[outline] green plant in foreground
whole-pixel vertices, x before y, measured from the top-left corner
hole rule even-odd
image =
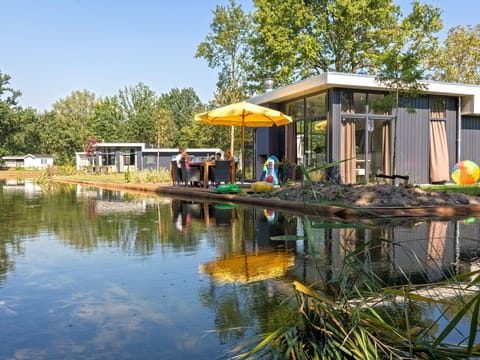
[[[330,277],[323,286],[309,287],[297,281],[293,282],[294,290],[294,301],[297,311],[297,321],[293,324],[286,324],[266,336],[254,347],[234,357],[235,359],[252,358],[293,359],[466,359],[480,356],[480,345],[476,342],[479,325],[478,320],[480,313],[480,294],[477,290],[480,280],[479,271],[452,277],[445,276],[446,280],[432,284],[413,285],[405,275],[405,284],[393,287],[388,285],[374,273],[370,264],[365,259],[374,246],[385,246],[385,241],[391,246],[402,246],[383,239],[380,244],[366,242],[352,250],[344,249],[345,261],[339,268],[333,269]],[[433,296],[433,293],[442,294],[442,288],[456,291],[461,288],[465,290],[471,289],[470,296],[459,296],[451,298]],[[312,228],[316,226],[305,215],[304,220],[304,234],[309,243],[314,241]],[[439,308],[440,318],[422,319],[422,312],[429,308]],[[470,322],[470,332],[461,338],[456,327],[464,321]],[[447,342],[450,336],[460,338],[459,343],[452,344]],[[452,316],[446,326],[444,317],[447,313]],[[403,249],[406,253],[410,249]]]

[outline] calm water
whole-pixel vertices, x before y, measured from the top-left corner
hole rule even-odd
[[[475,218],[450,221],[420,221],[378,225],[354,229],[322,219],[310,219],[308,223],[315,239],[312,244],[304,241],[306,219],[272,210],[215,204],[194,203],[187,200],[141,196],[106,190],[63,185],[43,190],[29,181],[0,182],[0,203],[2,211],[0,228],[0,359],[211,359],[228,357],[228,350],[259,334],[276,329],[288,316],[285,306],[279,306],[291,293],[293,279],[320,286],[332,275],[331,268],[341,268],[347,250],[371,242],[364,258],[390,283],[400,283],[399,268],[422,281],[435,281],[445,272],[456,273],[462,271],[462,259],[476,257],[479,252],[479,223]],[[390,247],[375,239],[394,239],[399,243]]]

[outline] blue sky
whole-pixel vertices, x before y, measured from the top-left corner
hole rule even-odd
[[[197,47],[210,31],[210,24],[213,18],[212,11],[217,4],[226,5],[229,0],[186,0],[182,1],[148,0],[0,0],[0,9],[2,25],[2,44],[0,54],[0,71],[11,76],[11,87],[22,92],[20,104],[25,107],[32,107],[41,111],[50,109],[53,103],[77,90],[88,90],[99,96],[113,96],[121,89],[143,83],[159,95],[172,89],[192,87],[204,103],[213,98],[217,76],[216,71],[209,69],[205,60],[193,58]],[[424,0],[443,9],[443,18],[446,30],[455,25],[475,25],[480,22],[478,16],[480,5],[479,0]],[[394,0],[405,11],[409,12],[411,0]],[[236,0],[249,13],[252,9],[252,0]]]

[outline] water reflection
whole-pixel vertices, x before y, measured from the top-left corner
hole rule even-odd
[[[185,358],[208,359],[220,357],[231,347],[255,335],[276,329],[289,314],[282,302],[291,295],[293,279],[322,288],[333,283],[337,271],[352,271],[344,264],[349,254],[357,252],[358,261],[369,264],[387,284],[398,284],[404,281],[403,273],[419,282],[432,282],[448,274],[457,274],[465,270],[461,260],[478,257],[480,222],[469,219],[420,219],[344,224],[321,218],[296,216],[271,209],[249,208],[227,204],[198,203],[189,200],[139,196],[121,192],[69,185],[56,186],[51,189],[21,190],[22,182],[14,184],[3,183],[0,194],[2,213],[0,228],[0,334],[0,358],[117,358],[170,359]]]

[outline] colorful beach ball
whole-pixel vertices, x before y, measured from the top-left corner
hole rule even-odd
[[[475,184],[478,180],[480,176],[480,170],[477,164],[470,160],[464,160],[459,162],[454,165],[451,171],[451,176],[453,180],[456,184],[463,185]]]

